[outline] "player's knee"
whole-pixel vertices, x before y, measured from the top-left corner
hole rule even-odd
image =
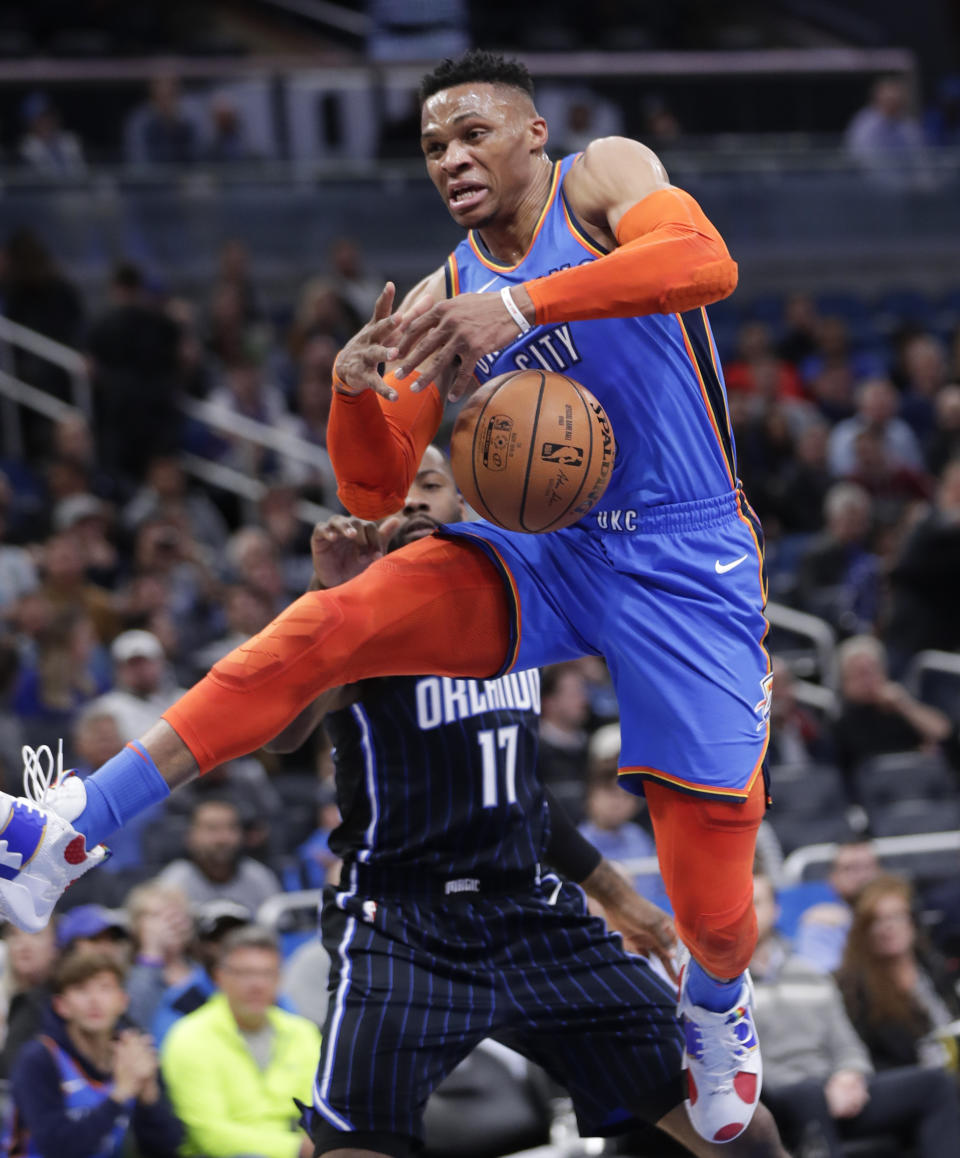
[[[681,937],[693,955],[706,970],[718,977],[735,977],[746,969],[755,948],[757,936],[757,924],[751,896],[722,913],[704,913],[701,899],[698,905],[695,895],[679,903],[671,897],[675,912],[675,920]]]

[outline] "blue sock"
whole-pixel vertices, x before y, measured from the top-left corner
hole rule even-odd
[[[686,993],[695,1004],[714,1012],[725,1012],[734,1007],[740,995],[743,983],[743,974],[728,982],[721,982],[714,979],[691,957],[687,967],[687,976]]]
[[[150,756],[139,742],[134,741],[84,781],[87,794],[87,806],[74,823],[77,831],[85,836],[88,849],[94,847],[136,815],[170,795],[170,789]]]

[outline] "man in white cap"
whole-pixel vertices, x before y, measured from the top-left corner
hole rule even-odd
[[[106,711],[114,716],[124,745],[139,736],[145,727],[183,694],[183,689],[177,687],[169,677],[165,654],[160,640],[150,632],[142,630],[129,630],[116,637],[110,648],[114,669],[115,688],[97,699],[92,707]]]

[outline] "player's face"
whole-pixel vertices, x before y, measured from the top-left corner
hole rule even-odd
[[[402,514],[403,520],[389,541],[391,550],[428,536],[441,524],[461,522],[464,512],[463,502],[450,472],[449,466],[443,454],[432,446],[424,456],[417,474],[408,493]]]
[[[423,104],[421,143],[430,176],[456,222],[464,228],[480,228],[509,218],[517,211],[542,161],[542,150],[547,138],[546,125],[524,93],[502,85],[474,84],[456,86],[433,95]]]

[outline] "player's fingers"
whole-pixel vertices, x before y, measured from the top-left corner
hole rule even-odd
[[[382,549],[386,548],[394,534],[403,522],[403,515],[399,513],[395,515],[389,516],[378,525],[378,531],[379,539]]]
[[[405,309],[399,312],[395,316],[401,328],[406,329],[430,310],[436,304],[432,296],[425,292],[420,295]]]
[[[375,304],[371,320],[373,322],[378,322],[390,315],[392,308],[396,290],[395,284],[391,281],[387,281],[384,286]]]
[[[447,396],[452,403],[472,392],[478,384],[473,372],[476,362],[468,358],[463,361],[452,383]]]
[[[366,362],[370,365],[374,367],[382,363],[393,361],[397,357],[399,352],[397,346],[390,346],[377,343],[372,343],[364,349],[363,355]]]
[[[442,316],[436,304],[418,316],[410,318],[405,318],[401,335],[399,339],[400,355],[408,364],[413,365],[413,352],[422,340],[442,329],[440,324]]]

